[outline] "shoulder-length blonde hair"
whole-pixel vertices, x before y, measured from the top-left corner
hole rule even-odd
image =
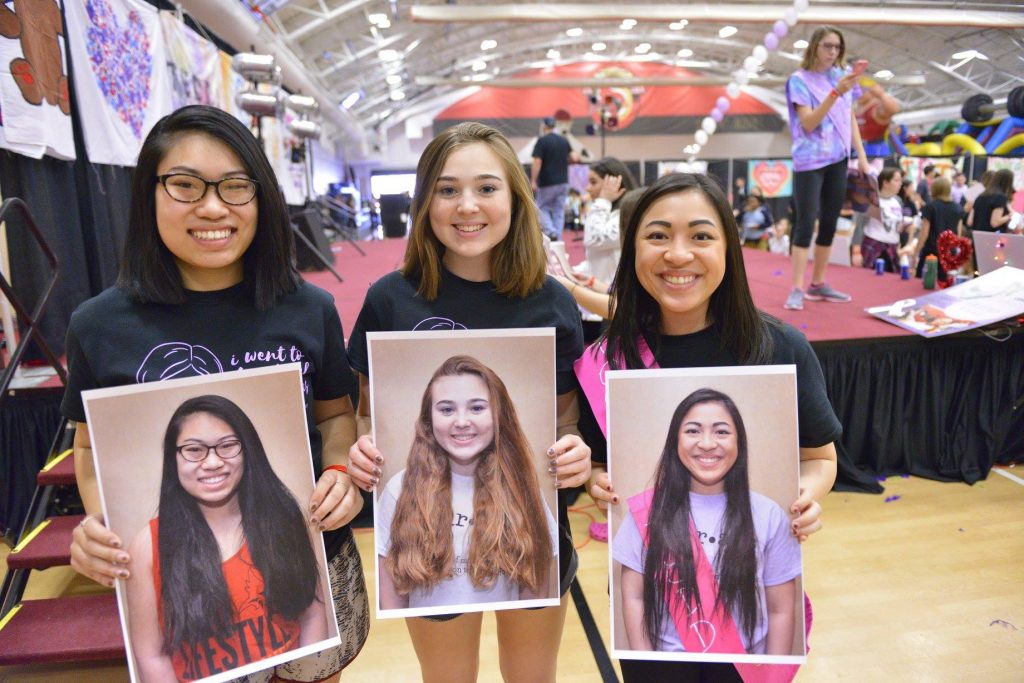
[[[529,445],[518,420],[514,406],[501,379],[489,368],[471,356],[459,355],[448,358],[434,373],[423,394],[415,434],[390,530],[391,546],[383,562],[399,593],[406,594],[416,588],[428,589],[453,575],[454,552],[451,526],[453,516],[450,461],[447,453],[435,442],[432,423],[432,386],[439,377],[471,374],[480,377],[487,386],[494,423],[494,441],[479,457],[474,476],[473,515],[469,546],[469,576],[474,586],[489,589],[502,573],[512,582],[536,592],[545,587],[553,556],[544,507]]]
[[[840,46],[839,54],[835,63],[839,68],[845,68],[846,46],[845,39],[841,31],[836,27],[829,25],[825,25],[815,29],[808,42],[808,46],[805,50],[800,67],[805,70],[812,70],[817,56],[817,50],[820,42],[829,34],[834,34],[839,38]]]
[[[494,128],[480,123],[466,122],[444,130],[429,143],[419,159],[411,208],[413,219],[410,237],[401,271],[405,276],[419,279],[418,293],[430,302],[438,296],[444,247],[434,233],[429,214],[435,184],[449,156],[457,149],[474,143],[485,144],[501,161],[511,195],[511,219],[508,235],[491,250],[491,277],[498,293],[508,296],[524,297],[540,289],[544,282],[546,264],[537,210],[529,182],[516,154],[504,136]]]

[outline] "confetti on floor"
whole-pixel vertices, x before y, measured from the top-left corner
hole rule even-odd
[[[1015,631],[1019,629],[1011,623],[1003,620],[995,620],[990,622],[990,626],[997,626],[995,625],[1001,626],[1005,628],[1009,628]]]
[[[887,503],[893,502],[898,500],[902,497],[899,495],[892,495],[894,496],[889,496],[885,498],[884,502]]]

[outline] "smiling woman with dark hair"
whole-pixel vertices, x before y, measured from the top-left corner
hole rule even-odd
[[[142,681],[161,680],[172,674],[178,680],[191,680],[217,674],[327,638],[326,612],[312,541],[300,505],[274,472],[257,431],[248,416],[233,402],[221,396],[207,395],[186,400],[171,417],[163,441],[163,469],[158,516],[142,529],[130,545],[136,577],[126,585],[133,651]]]
[[[623,613],[629,650],[692,651],[697,637],[708,647],[716,639],[720,644],[711,651],[777,655],[791,655],[794,632],[794,603],[797,577],[802,573],[799,543],[789,530],[786,514],[772,499],[750,491],[748,477],[748,439],[742,416],[730,396],[706,387],[693,392],[680,402],[672,417],[652,488],[628,500],[630,510],[616,536],[613,557],[622,564],[621,584]],[[705,632],[703,624],[714,624],[714,630]]]
[[[70,318],[67,341],[69,379],[62,406],[64,415],[77,423],[74,448],[77,481],[87,515],[72,537],[71,564],[78,572],[105,585],[134,580],[134,556],[104,523],[81,393],[87,390],[301,361],[306,424],[317,485],[308,502],[308,526],[324,533],[333,596],[341,639],[341,645],[278,666],[273,673],[291,680],[328,680],[356,656],[369,631],[368,604],[360,559],[348,522],[359,512],[363,500],[341,466],[355,433],[355,417],[349,394],[358,387],[344,357],[344,334],[332,296],[299,278],[293,264],[294,245],[286,208],[273,171],[259,141],[236,117],[213,107],[198,105],[183,107],[158,121],[143,142],[133,177],[129,222],[117,284],[81,305]]]

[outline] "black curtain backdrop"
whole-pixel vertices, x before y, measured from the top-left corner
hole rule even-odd
[[[60,394],[58,390],[15,395],[7,398],[0,413],[0,489],[0,533],[13,540],[24,521],[35,488],[34,481],[37,473],[45,463],[52,442],[62,419],[59,408]]]
[[[942,481],[963,481],[972,484],[986,478],[993,465],[1024,461],[1024,329],[1002,327],[997,331],[1008,340],[999,342],[977,331],[933,339],[914,337],[864,342],[813,343],[822,365],[828,392],[844,430],[842,445],[849,459],[847,467],[840,467],[841,474],[855,472],[861,482],[895,474],[909,474]]]

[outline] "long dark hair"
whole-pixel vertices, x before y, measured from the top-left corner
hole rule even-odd
[[[618,208],[620,203],[626,192],[636,189],[638,184],[630,171],[623,162],[614,157],[606,157],[589,165],[589,170],[602,178],[612,175],[621,177],[621,187],[625,192],[612,203],[613,208]]]
[[[781,325],[778,320],[758,310],[753,302],[746,276],[738,228],[730,207],[720,186],[708,176],[700,174],[680,173],[663,176],[643,192],[625,227],[621,255],[613,286],[613,294],[616,303],[611,321],[602,338],[607,341],[607,357],[613,367],[619,367],[619,357],[624,358],[625,368],[642,368],[638,340],[642,334],[653,351],[657,354],[661,315],[659,304],[641,285],[635,270],[636,240],[642,219],[654,202],[668,195],[681,192],[700,192],[714,207],[722,226],[726,247],[726,268],[722,282],[710,297],[706,322],[719,325],[722,346],[736,358],[738,364],[765,364],[770,360],[773,346],[769,325]]]
[[[256,307],[262,311],[271,308],[279,297],[296,289],[300,280],[293,264],[294,244],[288,213],[273,170],[259,142],[237,118],[217,108],[203,105],[189,105],[181,108],[159,120],[144,141],[133,176],[128,230],[123,249],[117,285],[133,299],[142,303],[182,304],[186,300],[185,291],[174,256],[163,243],[157,230],[156,209],[157,170],[167,153],[184,135],[201,133],[219,140],[237,155],[249,177],[257,182],[257,223],[253,240],[243,257],[243,284]]]
[[[710,388],[700,388],[684,398],[673,413],[656,474],[648,524],[648,544],[643,577],[644,628],[650,643],[656,644],[660,637],[662,623],[669,617],[667,590],[681,590],[680,598],[685,607],[695,605],[699,619],[719,609],[724,616],[738,615],[738,627],[748,643],[752,641],[758,615],[756,536],[751,509],[748,475],[748,445],[744,423],[736,406],[728,395]],[[701,604],[690,534],[691,513],[690,502],[691,474],[681,462],[678,450],[679,431],[686,416],[694,406],[710,402],[719,403],[728,411],[736,428],[738,458],[725,477],[726,509],[720,532],[720,544],[714,565],[719,584],[717,602],[710,607]]]
[[[237,490],[244,534],[255,567],[263,577],[268,620],[275,615],[296,620],[319,595],[319,573],[305,519],[296,500],[274,472],[255,427],[239,406],[223,396],[205,395],[185,400],[171,417],[163,441],[164,459],[159,508],[159,552],[164,653],[170,654],[185,644],[192,645],[229,632],[234,624],[234,609],[226,588],[219,546],[195,499],[181,485],[178,473],[177,441],[185,419],[203,412],[226,422],[242,444],[243,470]]]

